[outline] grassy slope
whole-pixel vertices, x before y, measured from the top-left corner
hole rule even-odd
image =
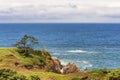
[[[35,74],[39,76],[42,80],[46,80],[47,78],[51,78],[59,80],[63,80],[64,77],[64,80],[68,80],[73,77],[77,75],[75,74],[74,73],[71,77],[70,73],[69,75],[55,74],[57,73],[47,72],[43,71],[45,70],[36,69],[32,69],[30,70],[20,67],[19,66],[21,66],[25,64],[32,64],[34,62],[38,62],[38,56],[36,55],[32,55],[35,57],[24,57],[20,55],[19,54],[19,53],[14,50],[16,49],[8,48],[0,48],[0,66],[1,70],[3,68],[9,68],[13,70],[15,70],[19,73],[23,74],[27,76],[29,76],[33,74]],[[16,65],[15,67],[15,63],[19,63],[19,64],[18,68]]]
[[[11,67],[12,68],[16,66],[13,64],[18,63],[20,64],[21,67],[23,64],[28,64],[26,63],[31,64],[32,62],[32,60],[33,58],[27,57],[26,57],[19,55],[19,53],[14,50],[16,49],[8,48],[0,48],[0,59],[1,63],[0,66],[3,67],[9,67],[10,68]],[[36,56],[35,57],[34,55],[34,59],[36,59]]]
[[[30,70],[23,67],[21,66],[28,64],[32,64],[33,66],[33,62],[35,64],[39,63],[39,60],[46,60],[44,59],[48,58],[43,55],[39,56],[41,55],[37,55],[31,54],[31,57],[27,57],[21,56],[18,52],[17,53],[15,49],[9,48],[0,48],[0,69],[5,68],[9,68],[13,70],[18,71],[16,72],[24,75],[28,77],[32,75],[37,75],[39,76],[41,80],[48,80],[50,78],[54,80],[120,80],[120,69],[112,70],[103,70],[105,69],[100,70],[96,69],[97,70],[92,70],[87,72],[83,72],[70,74],[58,74],[51,72],[47,72],[42,69],[30,69]],[[16,67],[15,63],[19,64]]]

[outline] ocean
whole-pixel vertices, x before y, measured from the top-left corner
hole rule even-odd
[[[115,24],[105,23],[107,24],[101,23],[102,24],[94,23],[96,24],[88,23],[81,24],[75,23],[40,23],[36,24],[30,23],[23,24],[15,23],[2,23],[0,25],[0,47],[12,47],[12,43],[13,44],[17,41],[22,38],[24,34],[30,35],[36,37],[39,41],[40,43],[41,44],[35,47],[36,49],[40,49],[41,45],[44,45],[46,49],[50,52],[53,57],[57,57],[61,62],[64,65],[70,62],[77,64],[78,67],[82,70],[86,68],[90,69],[99,68],[105,68],[110,69],[119,68],[120,66],[120,24]]]

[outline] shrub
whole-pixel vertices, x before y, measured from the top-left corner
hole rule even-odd
[[[2,60],[4,59],[0,59],[0,62],[4,61]]]
[[[44,60],[40,59],[39,58],[40,64],[39,62],[39,66],[45,66],[46,64],[46,62]]]
[[[88,77],[80,77],[82,78],[78,77],[75,77],[70,80],[88,80]]]
[[[40,56],[42,55],[42,52],[39,50],[34,50],[30,52],[32,53],[32,54]]]
[[[24,67],[28,69],[33,69],[33,65],[31,64],[25,64]]]
[[[114,70],[107,74],[105,78],[105,80],[120,80],[120,69],[116,70]]]
[[[40,78],[36,75],[32,75],[31,77],[30,75],[30,80],[40,80]]]
[[[73,78],[70,80],[82,80],[79,78]]]
[[[17,74],[17,72],[9,69],[1,69],[0,72],[0,80],[27,80],[25,76],[23,75]]]
[[[34,37],[32,36],[24,35],[22,39],[21,37],[21,40],[20,40],[14,44],[12,45],[18,49],[18,52],[25,56],[29,56],[30,51],[34,49],[33,48],[37,43],[38,45],[38,40]]]
[[[109,70],[105,69],[95,69],[93,70],[87,71],[94,74],[105,75],[110,72]]]
[[[18,74],[14,75],[13,78],[12,76],[10,80],[28,80],[26,77],[26,76]]]
[[[1,69],[0,72],[0,76],[1,74],[0,78],[6,78],[6,79],[10,77],[11,76],[13,76],[17,73],[15,71],[8,69]]]
[[[86,80],[86,77],[82,76],[81,76],[78,74],[74,75],[70,80]]]

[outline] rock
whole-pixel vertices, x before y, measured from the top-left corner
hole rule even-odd
[[[58,73],[62,73],[60,72],[62,68],[61,62],[56,58],[52,58],[53,63],[52,67],[52,71]]]
[[[61,68],[61,72],[62,74],[75,73],[80,71],[78,67],[73,63],[68,63],[67,65],[63,66],[62,70]]]
[[[80,71],[78,67],[73,63],[68,63],[67,65],[63,66],[62,66],[60,61],[56,58],[52,58],[52,64],[49,65],[52,72],[63,74],[74,73],[79,72]]]

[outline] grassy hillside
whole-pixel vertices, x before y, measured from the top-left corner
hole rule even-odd
[[[35,66],[36,66],[37,69],[39,67],[37,66],[42,67],[46,64],[46,59],[50,60],[49,59],[52,57],[48,54],[50,53],[45,52],[43,55],[42,52],[37,50],[36,49],[35,54],[32,54],[32,51],[28,57],[22,56],[15,50],[17,49],[7,48],[0,48],[0,64],[1,62],[0,66],[3,67],[16,68],[17,67],[18,68],[23,67],[24,69],[24,67],[29,69],[30,67],[30,69]]]
[[[42,53],[41,51],[37,51],[37,52],[38,53],[34,54],[31,53],[29,57],[22,56],[15,50],[17,49],[9,48],[0,48],[0,67],[1,71],[3,69],[10,69],[17,72],[18,73],[23,75],[27,77],[28,77],[32,75],[37,75],[39,76],[41,80],[53,79],[54,80],[54,79],[57,80],[55,79],[59,80],[63,80],[64,77],[64,80],[68,80],[74,76],[73,74],[72,76],[70,75],[57,74],[52,72],[47,72],[43,69],[42,68],[46,63],[47,65],[47,61],[50,60],[51,56],[50,57],[49,53]],[[39,67],[37,66],[41,66],[41,68]]]
[[[45,66],[49,66],[47,68],[50,66],[48,65],[51,60],[51,57],[49,53],[48,52],[38,51],[40,50],[35,50],[35,52],[33,55],[32,51],[28,57],[26,57],[24,56],[19,54],[16,50],[17,49],[9,48],[0,48],[0,80],[120,80],[120,69],[110,70],[104,69],[100,69],[90,70],[86,72],[82,72],[67,74],[59,74],[51,72],[47,72],[45,68]]]

